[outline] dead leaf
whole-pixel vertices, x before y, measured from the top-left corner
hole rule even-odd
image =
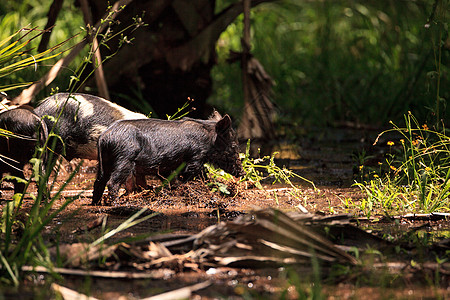
[[[231,222],[214,225],[199,233],[194,244],[199,259],[206,260],[214,256],[214,261],[223,264],[239,262],[240,265],[247,261],[254,263],[258,261],[267,261],[271,263],[310,263],[313,257],[326,262],[336,262],[356,264],[356,259],[337,247],[320,233],[311,227],[295,221],[284,213],[272,209],[258,210],[250,215],[242,216]],[[219,261],[218,257],[223,257]]]

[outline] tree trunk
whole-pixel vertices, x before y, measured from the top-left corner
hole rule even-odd
[[[103,57],[114,54],[103,66],[104,74],[100,71],[96,78],[102,90],[98,92],[108,98],[108,90],[111,94],[111,99],[125,106],[146,112],[149,103],[155,112],[161,117],[172,114],[186,102],[188,97],[195,100],[193,106],[198,109],[191,115],[204,117],[212,111],[205,103],[211,92],[212,83],[210,72],[216,61],[215,45],[220,35],[235,18],[243,12],[242,1],[237,1],[215,15],[215,0],[120,0],[113,3],[114,18],[113,34],[135,23],[134,19],[138,16],[142,19],[135,28],[124,33],[133,39],[121,39],[126,44],[118,51],[119,44],[118,39],[111,39],[106,46],[100,46]],[[44,87],[49,85],[64,67],[68,65],[73,59],[86,45],[86,40],[82,40],[67,56],[60,59],[43,78],[25,90],[14,100],[16,104],[27,104]],[[89,16],[85,7],[90,7],[92,18],[86,17],[87,22],[96,24],[98,32],[105,33],[108,22],[101,22],[107,18],[108,1],[96,0],[83,0],[85,8],[84,16]],[[48,27],[53,24],[59,11],[58,6],[63,1],[55,0],[49,12]],[[90,94],[96,87],[95,80],[89,79],[83,88],[90,87]],[[250,7],[274,0],[251,0]],[[41,42],[41,47],[45,49],[49,36],[49,32]],[[97,54],[96,65],[101,59]],[[117,10],[125,4],[125,10]],[[86,75],[91,72],[86,69]]]
[[[142,0],[133,2],[119,15],[120,28],[125,28],[135,16],[142,16],[142,21],[149,26],[139,28],[130,34],[134,39],[130,45],[126,45],[114,56],[104,64],[105,75],[112,97],[116,101],[120,100],[113,95],[122,94],[131,95],[137,103],[142,102],[149,103],[159,117],[172,114],[186,102],[188,97],[195,100],[192,105],[198,109],[190,116],[197,117],[205,117],[212,111],[206,104],[206,100],[209,96],[212,88],[211,69],[216,63],[215,45],[220,35],[226,28],[242,11],[242,5],[240,1],[230,5],[218,14],[214,14],[215,8],[215,1],[207,0]],[[93,11],[94,20],[104,13],[106,6],[106,1],[100,0],[88,0]],[[117,47],[117,42],[107,44],[113,53]],[[252,6],[269,0],[250,1]],[[94,88],[95,83],[91,80],[88,84]],[[106,48],[102,49],[102,55],[105,55]],[[126,106],[130,103],[121,103]]]
[[[266,72],[258,60],[251,56],[250,51],[250,0],[243,0],[244,20],[244,29],[242,43],[243,50],[241,59],[242,75],[244,94],[244,110],[239,127],[238,132],[240,139],[255,139],[268,140],[274,138],[275,134],[272,122],[274,111],[274,107],[270,99],[272,81],[270,77]]]

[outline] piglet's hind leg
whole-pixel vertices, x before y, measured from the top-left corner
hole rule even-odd
[[[112,203],[118,199],[118,195],[119,189],[121,185],[127,183],[127,178],[132,177],[135,172],[135,162],[126,160],[116,163],[112,171],[111,176],[107,184],[109,192],[109,198]]]

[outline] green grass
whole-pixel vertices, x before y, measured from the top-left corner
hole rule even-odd
[[[355,184],[367,195],[359,204],[359,208],[367,217],[374,213],[383,214],[398,214],[407,212],[418,213],[450,212],[450,137],[447,133],[444,120],[446,105],[447,90],[441,89],[445,70],[442,60],[444,54],[442,41],[448,33],[446,14],[448,6],[448,1],[434,1],[431,14],[425,26],[431,30],[430,34],[434,64],[434,71],[430,71],[427,75],[430,80],[427,88],[435,94],[428,98],[435,100],[435,105],[427,108],[431,112],[430,125],[423,121],[419,121],[410,110],[404,116],[405,127],[400,127],[390,120],[393,128],[382,132],[375,141],[375,145],[381,135],[394,132],[399,136],[397,141],[388,141],[389,151],[386,155],[384,162],[379,162],[379,170],[365,175],[372,179],[364,181],[365,177],[361,176],[361,181]],[[360,165],[359,169],[363,172],[364,166]]]
[[[411,212],[415,213],[450,212],[450,137],[445,130],[440,131],[432,130],[425,124],[420,125],[415,117],[410,112],[405,118],[405,127],[399,127],[393,124],[393,129],[382,132],[379,136],[391,132],[396,132],[401,138],[394,142],[389,140],[390,151],[386,156],[385,162],[380,163],[380,169],[369,172],[369,181],[361,182],[355,184],[363,191],[366,196],[359,205],[361,211],[368,216],[374,213],[398,214]]]
[[[30,44],[37,38],[41,36],[44,33],[34,28],[29,29],[23,28],[0,40],[0,79],[2,79],[2,83],[0,86],[0,91],[8,91],[18,89],[33,84],[30,81],[26,82],[20,81],[7,83],[18,73],[25,70],[36,70],[38,65],[51,60],[59,56],[63,51],[56,51],[70,41],[70,39],[64,41],[40,53],[32,53],[29,48]]]
[[[21,28],[34,28],[33,33],[36,37],[28,41],[23,47],[24,54],[23,59],[33,60],[38,55],[36,50],[41,39],[40,37],[47,21],[47,14],[51,1],[26,0],[21,2],[11,1],[3,1],[0,5],[0,26],[2,29],[0,32],[0,40],[4,40],[11,36],[15,35],[16,41],[18,37],[17,31]],[[64,17],[59,16],[57,24],[53,29],[49,43],[49,49],[54,47],[65,41],[66,43],[62,50],[66,50],[78,43],[83,37],[72,38],[82,31],[80,27],[83,23],[82,15],[79,13],[79,9],[69,2],[64,2],[62,10]],[[2,86],[13,86],[26,85],[42,77],[53,65],[60,58],[59,56],[51,57],[47,54],[47,60],[32,62],[30,67],[11,73],[7,76],[2,78]],[[51,89],[56,87],[67,88],[68,81],[62,76],[38,96],[47,96]],[[82,62],[88,50],[87,49],[71,64],[77,66]],[[19,90],[11,90],[9,96],[13,98],[21,91]],[[74,71],[70,69],[65,69],[62,74],[70,76]],[[22,35],[27,32],[24,31],[19,34]],[[1,86],[0,90],[5,90]]]
[[[50,178],[56,162],[50,153],[49,162],[44,172],[42,168],[44,151],[48,144],[40,145],[38,145],[33,159],[31,159],[32,169],[32,173],[25,186],[23,193],[15,194],[12,201],[8,201],[4,206],[1,218],[0,258],[3,266],[0,270],[0,277],[1,281],[12,284],[18,285],[22,277],[22,266],[27,265],[51,267],[51,263],[46,243],[42,237],[42,233],[52,220],[72,202],[73,198],[66,199],[58,208],[54,209],[55,202],[79,169],[81,164],[76,167],[65,183],[58,188],[53,196],[49,197],[51,191],[57,178],[58,171],[53,179],[53,183],[49,184]],[[25,213],[23,210],[23,203],[25,195],[33,198],[33,203],[29,212]],[[32,181],[36,182],[37,188],[37,195],[32,194],[27,192]],[[21,231],[21,235],[16,233]],[[27,221],[19,221],[23,219]]]
[[[51,156],[56,155],[51,151],[44,171],[41,166],[43,162],[42,156],[49,140],[45,144],[36,148],[35,157],[30,160],[32,167],[32,173],[26,184],[23,192],[14,195],[12,200],[4,203],[0,223],[0,262],[0,283],[17,286],[21,283],[25,275],[22,271],[22,266],[40,266],[46,268],[51,275],[58,276],[51,272],[56,263],[51,259],[48,249],[52,246],[51,242],[45,240],[43,234],[57,216],[67,208],[79,196],[69,197],[59,202],[62,193],[80,169],[82,161],[78,164],[74,170],[59,188],[54,188],[60,172],[61,164],[56,165],[56,160]],[[139,218],[147,209],[143,208],[114,229],[104,228],[100,236],[75,257],[69,257],[63,262],[60,258],[56,258],[58,265],[65,265],[85,254],[92,248],[97,247],[118,233],[142,222],[154,216],[156,214],[149,214]],[[30,210],[25,212],[23,205],[26,196],[32,198],[32,204]],[[37,187],[37,194],[28,192],[29,187],[34,181]],[[57,232],[58,227],[52,229]],[[59,246],[58,240],[55,245]],[[16,178],[22,181],[24,179]]]
[[[42,233],[58,213],[71,203],[72,199],[67,199],[57,208],[53,210],[54,204],[67,184],[72,179],[79,167],[70,175],[66,183],[61,186],[53,197],[49,197],[49,191],[53,189],[55,181],[47,188],[56,160],[52,159],[53,153],[49,153],[49,165],[43,166],[46,150],[48,146],[48,138],[43,145],[37,144],[33,158],[30,160],[32,173],[28,180],[20,178],[7,177],[3,179],[11,179],[25,183],[24,191],[14,195],[12,200],[5,203],[2,210],[0,222],[0,267],[0,282],[9,284],[18,285],[22,277],[21,267],[27,264],[44,266],[48,267],[52,265],[49,256],[46,244],[42,238]],[[0,90],[4,91],[16,89],[30,84],[15,77],[24,70],[35,69],[38,64],[53,59],[61,53],[54,51],[65,43],[52,47],[41,53],[33,53],[29,48],[42,33],[35,29],[22,29],[0,38],[0,76],[2,83]],[[23,212],[23,203],[25,195],[33,198],[33,203],[28,213]],[[38,191],[36,195],[27,192],[31,182],[35,182]],[[14,19],[14,15],[10,15],[0,20],[2,25]],[[5,130],[1,130],[0,135],[15,138],[19,138]],[[2,34],[8,33],[7,25],[2,32]]]

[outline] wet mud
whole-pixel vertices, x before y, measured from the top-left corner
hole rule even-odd
[[[306,182],[299,180],[294,182],[301,192],[293,196],[291,187],[280,183],[272,184],[271,178],[263,183],[263,190],[242,182],[227,182],[228,195],[213,190],[208,180],[196,180],[159,189],[161,183],[153,178],[147,178],[148,188],[142,191],[121,196],[117,202],[102,206],[91,206],[92,189],[95,178],[97,161],[85,161],[81,170],[70,183],[63,195],[56,201],[55,210],[68,199],[73,200],[69,206],[54,219],[44,232],[44,239],[50,243],[72,244],[82,242],[92,242],[103,232],[117,227],[144,207],[148,209],[141,216],[152,214],[151,218],[115,235],[110,241],[114,242],[144,235],[149,236],[165,233],[186,235],[195,234],[221,221],[230,221],[254,209],[271,207],[287,212],[300,212],[300,206],[305,208],[311,213],[321,215],[331,215],[349,212],[343,204],[345,198],[357,201],[363,197],[359,189],[352,186],[355,178],[355,157],[366,149],[370,149],[378,131],[369,132],[365,131],[337,129],[304,137],[293,142],[280,142],[262,150],[267,153],[278,152],[275,162],[314,182],[316,189]],[[261,268],[251,269],[232,268],[180,269],[164,278],[148,280],[106,279],[65,275],[62,284],[67,287],[103,299],[143,298],[207,280],[212,282],[211,286],[191,294],[192,299],[228,298],[232,299],[251,298],[278,298],[282,295],[294,300],[299,295],[297,290],[300,286],[311,293],[311,286],[303,282],[314,282],[314,273],[309,266],[306,271],[298,267]],[[383,299],[387,296],[413,298],[441,296],[449,297],[448,281],[441,282],[441,288],[432,288],[428,285],[413,285],[422,279],[393,279],[388,274],[385,279],[392,282],[377,288],[374,282],[362,283],[348,275],[322,286],[322,293],[330,298]],[[360,227],[382,238],[389,234],[393,237],[414,225],[424,232],[435,232],[438,227],[448,230],[448,220],[426,221],[401,220],[384,224],[373,224],[368,220],[359,222]],[[35,274],[29,276],[20,293],[24,299],[33,299],[42,287],[49,287],[45,275]],[[26,197],[23,207],[23,219],[30,209],[33,199]],[[107,227],[99,226],[89,228],[89,224],[106,216],[106,220],[101,222]],[[65,182],[68,174],[60,174],[55,184],[56,188]],[[17,299],[18,291],[13,290],[5,293],[6,298]],[[293,272],[299,274],[309,274],[299,282],[295,283]],[[13,192],[7,188],[2,190],[2,198],[7,199]],[[436,240],[445,238],[444,234]],[[70,166],[64,163],[66,170]]]

